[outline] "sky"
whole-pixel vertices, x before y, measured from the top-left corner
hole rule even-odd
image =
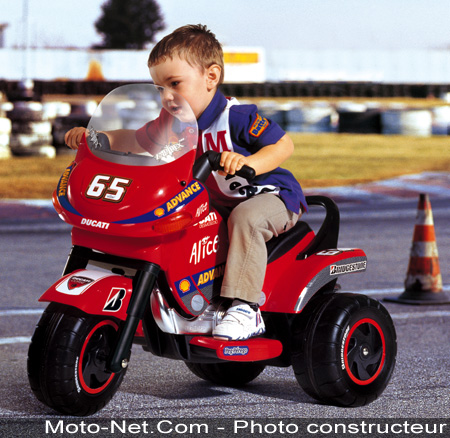
[[[224,1],[210,0],[158,0],[166,25],[165,30],[157,35],[157,39],[185,24],[205,23],[225,46],[250,46],[268,49],[401,49],[410,48],[433,49],[450,49],[450,0],[228,0]],[[31,46],[38,47],[52,46],[61,47],[65,46],[86,48],[102,40],[96,32],[94,22],[101,14],[101,6],[105,0],[0,0],[0,23],[9,23],[5,36],[5,47],[25,44],[23,17],[28,4],[28,33]]]

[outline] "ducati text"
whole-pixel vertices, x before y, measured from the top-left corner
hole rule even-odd
[[[110,223],[100,221],[84,218],[81,220],[81,224],[84,225],[95,227],[97,228],[108,229],[110,225]]]

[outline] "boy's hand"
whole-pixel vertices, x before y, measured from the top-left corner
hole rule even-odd
[[[236,171],[239,171],[243,165],[247,164],[246,159],[247,157],[244,156],[235,152],[225,151],[221,155],[220,164],[224,169],[223,171],[219,171],[219,174],[224,175],[230,174],[228,175],[234,175]]]
[[[65,142],[68,147],[75,150],[78,149],[79,144],[82,138],[82,137],[86,130],[86,128],[82,127],[75,127],[67,132],[65,135]]]

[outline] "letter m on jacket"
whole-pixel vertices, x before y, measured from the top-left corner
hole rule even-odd
[[[214,141],[213,134],[214,133],[205,133],[204,136],[207,150],[213,150],[218,152],[221,151],[229,150],[229,147],[227,147],[226,138],[225,139],[226,134],[225,130],[221,131],[217,131],[216,135],[217,135],[216,139]]]

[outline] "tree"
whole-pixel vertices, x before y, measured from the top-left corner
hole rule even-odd
[[[102,6],[103,15],[95,22],[95,27],[102,36],[103,40],[102,44],[95,46],[95,48],[108,49],[143,49],[147,43],[154,42],[155,34],[165,28],[164,21],[159,6],[155,0],[107,0]]]

